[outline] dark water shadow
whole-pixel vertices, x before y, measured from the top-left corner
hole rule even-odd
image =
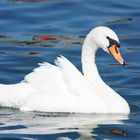
[[[34,3],[45,2],[49,2],[51,0],[7,0],[7,2],[16,3]]]

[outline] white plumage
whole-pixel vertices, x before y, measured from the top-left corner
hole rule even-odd
[[[55,62],[56,65],[52,65],[46,62],[39,64],[40,66],[31,73],[27,75],[23,81],[17,84],[11,85],[6,85],[0,84],[0,105],[3,106],[14,107],[18,108],[22,110],[31,111],[36,111],[59,112],[68,112],[91,113],[129,113],[129,107],[126,101],[119,95],[103,82],[98,73],[98,71],[94,61],[97,48],[103,46],[98,46],[98,40],[95,41],[96,37],[93,35],[99,31],[98,38],[100,34],[100,40],[104,40],[105,34],[110,35],[115,34],[113,31],[106,27],[97,27],[90,32],[87,36],[84,42],[82,53],[82,64],[84,76],[69,60],[62,56],[57,58]],[[107,44],[103,44],[104,48]]]

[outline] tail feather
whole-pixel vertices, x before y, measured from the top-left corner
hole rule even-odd
[[[25,103],[28,96],[30,94],[35,91],[33,87],[28,84],[23,83],[19,83],[19,84],[8,85],[0,84],[0,106],[12,107],[19,108]]]

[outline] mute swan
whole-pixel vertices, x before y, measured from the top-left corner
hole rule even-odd
[[[24,80],[17,84],[9,85],[0,84],[0,106],[14,107],[22,110],[29,111],[36,111],[59,112],[66,112],[89,113],[123,113],[128,114],[130,111],[129,105],[123,98],[107,85],[104,82],[101,78],[98,72],[95,62],[95,56],[96,52],[99,47],[105,51],[111,54],[120,64],[125,65],[124,61],[120,53],[119,49],[120,45],[119,40],[117,36],[114,31],[107,27],[103,26],[99,26],[91,30],[86,37],[83,45],[81,58],[82,63],[82,67],[84,75],[82,75],[74,65],[68,60],[62,56],[57,58],[55,62],[56,65],[52,65],[46,62],[41,64],[38,68],[34,69],[34,71],[27,75]]]

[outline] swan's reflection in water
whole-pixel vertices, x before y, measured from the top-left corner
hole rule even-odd
[[[128,116],[127,115],[109,114],[89,114],[59,113],[55,113],[35,112],[22,112],[18,110],[13,110],[9,108],[1,108],[0,110],[1,122],[3,123],[2,127],[4,131],[0,131],[0,133],[7,134],[22,135],[26,138],[27,133],[29,135],[28,136],[33,134],[42,135],[51,135],[54,137],[55,134],[65,134],[63,138],[63,135],[57,135],[56,139],[61,140],[70,140],[74,139],[67,136],[66,137],[66,133],[74,133],[74,131],[77,135],[76,140],[94,140],[96,139],[96,135],[94,132],[95,128],[101,127],[98,125],[107,124],[122,124],[123,120],[127,120]],[[12,126],[12,129],[5,129],[4,128],[9,128],[7,127],[11,128]]]

